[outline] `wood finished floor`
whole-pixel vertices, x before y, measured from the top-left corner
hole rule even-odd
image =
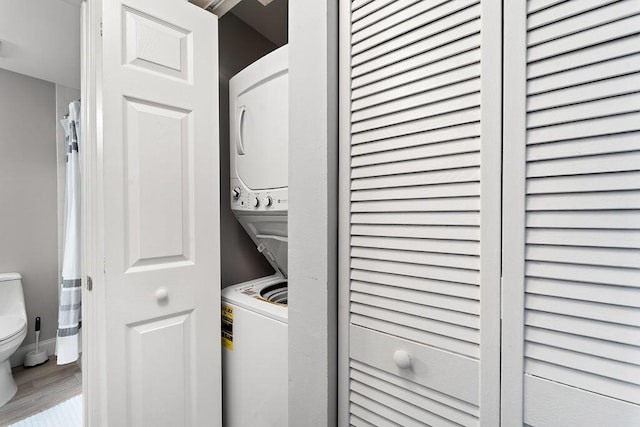
[[[13,374],[19,390],[10,402],[0,408],[0,426],[3,427],[30,416],[43,411],[75,396],[82,393],[81,376],[81,371],[76,363],[60,366],[56,365],[55,356],[52,356],[46,364],[36,367],[26,369],[22,367],[13,368]]]

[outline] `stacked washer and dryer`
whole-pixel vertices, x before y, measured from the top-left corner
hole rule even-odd
[[[231,151],[230,159],[231,205],[233,212],[260,251],[275,269],[276,274],[225,288],[222,292],[223,395],[224,425],[228,427],[287,426],[288,394],[287,262],[288,238],[287,227],[288,209],[288,47],[283,46],[252,64],[233,77],[229,82]]]

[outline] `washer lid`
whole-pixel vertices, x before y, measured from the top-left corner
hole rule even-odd
[[[5,315],[0,317],[0,342],[8,339],[16,335],[22,331],[26,326],[26,322],[24,319],[17,316]]]
[[[282,289],[282,285],[289,282],[279,273],[277,272],[270,276],[260,278],[227,287],[221,290],[221,299],[223,304],[231,305],[284,323],[288,323],[288,306],[283,304],[282,297],[284,293],[277,291]],[[282,304],[276,304],[275,301],[269,301],[269,298],[275,298]]]
[[[274,215],[265,213],[255,214],[242,214],[236,212],[238,220],[254,241],[257,247],[258,251],[262,253],[270,264],[285,277],[287,277],[288,267],[288,230],[287,217],[286,213]]]

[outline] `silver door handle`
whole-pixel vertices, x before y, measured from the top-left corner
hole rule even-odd
[[[243,140],[242,135],[243,121],[246,110],[245,106],[241,106],[237,126],[237,132],[236,147],[238,155],[245,155],[246,151]]]

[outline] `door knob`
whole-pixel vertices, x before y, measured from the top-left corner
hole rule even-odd
[[[155,292],[155,296],[158,302],[163,302],[167,300],[168,298],[168,290],[165,288],[160,288]]]
[[[392,358],[394,362],[399,368],[404,369],[409,369],[411,366],[411,357],[409,353],[407,351],[403,350],[396,350],[393,354]]]

